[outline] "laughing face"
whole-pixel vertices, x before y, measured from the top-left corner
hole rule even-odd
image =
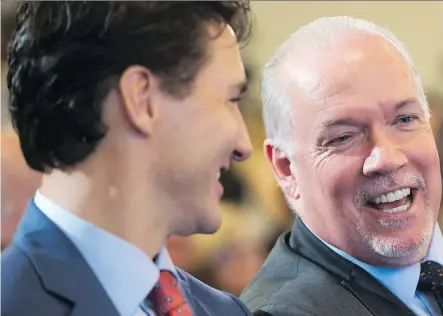
[[[360,260],[378,266],[404,266],[419,261],[426,254],[437,218],[441,196],[441,184],[439,159],[425,104],[409,66],[399,52],[389,43],[378,37],[361,39],[351,39],[345,49],[338,48],[320,57],[325,62],[307,66],[293,66],[291,102],[296,105],[293,121],[294,131],[294,152],[288,163],[290,190],[299,214],[305,222],[319,237]]]

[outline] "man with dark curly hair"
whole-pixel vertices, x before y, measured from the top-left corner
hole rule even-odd
[[[231,162],[246,160],[251,152],[250,140],[237,103],[245,89],[246,79],[238,44],[250,35],[249,4],[241,2],[123,2],[27,2],[20,5],[17,15],[17,26],[8,49],[9,71],[7,81],[10,97],[10,112],[27,165],[43,174],[42,185],[28,206],[11,245],[2,253],[2,316],[52,315],[102,316],[123,315],[249,315],[246,307],[234,296],[209,287],[173,265],[164,245],[171,233],[184,236],[196,233],[213,233],[219,228],[221,219],[218,204],[224,189],[219,182],[220,172],[229,169]]]

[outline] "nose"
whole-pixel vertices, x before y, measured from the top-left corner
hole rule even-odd
[[[408,162],[407,158],[400,148],[398,144],[395,144],[385,139],[381,142],[378,142],[376,146],[373,147],[370,154],[366,159],[364,163],[363,170],[364,175],[371,176],[377,174],[388,174],[393,172],[399,169],[404,166]]]
[[[232,154],[231,159],[234,161],[241,162],[246,160],[251,156],[252,152],[252,145],[248,131],[246,127],[246,125],[242,116],[240,112],[238,112],[239,130],[239,135],[237,144]]]

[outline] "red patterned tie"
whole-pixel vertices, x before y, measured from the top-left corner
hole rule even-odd
[[[168,271],[164,270],[160,272],[160,278],[158,283],[153,291],[153,297],[154,309],[158,316],[192,316],[192,312],[190,307],[186,301],[180,289],[177,281],[173,274]]]

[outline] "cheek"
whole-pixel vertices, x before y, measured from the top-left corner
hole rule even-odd
[[[410,163],[416,170],[422,174],[425,179],[429,194],[430,194],[431,203],[436,204],[440,204],[442,186],[441,179],[440,161],[439,156],[435,142],[431,136],[426,139],[421,139],[421,141],[414,142],[413,146],[409,146],[407,153]]]
[[[216,155],[220,155],[222,150],[224,151],[233,150],[237,139],[239,128],[236,118],[232,112],[225,106],[221,105],[217,105],[194,114],[186,124],[184,121],[182,133],[186,136],[189,147],[189,149],[204,159],[210,159]]]
[[[355,191],[358,186],[357,182],[360,177],[363,163],[361,159],[353,156],[344,156],[340,155],[332,159],[328,166],[326,174],[326,180],[329,176],[329,181],[327,189],[331,191],[332,197],[340,200],[343,199],[343,203],[347,203],[348,201],[352,201]]]
[[[438,151],[433,137],[429,136],[430,137],[422,137],[411,142],[408,146],[406,150],[406,154],[410,163],[416,168],[419,169],[418,171],[423,173],[423,177],[427,174],[431,174],[440,178],[440,161]]]
[[[330,155],[315,163],[305,167],[300,168],[299,172],[303,175],[300,185],[302,186],[301,190],[304,191],[304,187],[311,192],[318,201],[324,201],[327,203],[339,203],[341,204],[351,202],[353,197],[362,168],[362,160],[353,156],[337,155]]]
[[[205,134],[211,136],[211,139],[217,139],[222,142],[226,146],[234,146],[238,136],[242,122],[243,122],[239,111],[235,109],[230,109],[225,105],[213,112],[208,119],[208,125]],[[218,143],[214,143],[214,145],[223,146],[222,144]]]

